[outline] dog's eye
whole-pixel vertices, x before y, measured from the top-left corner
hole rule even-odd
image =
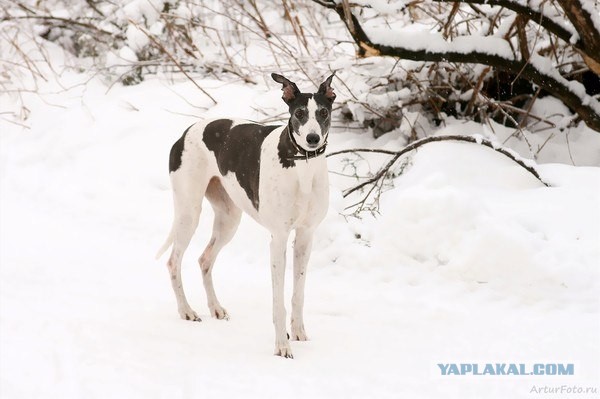
[[[319,113],[322,118],[327,118],[329,113],[327,109],[323,108],[319,111]]]
[[[299,119],[302,119],[304,116],[304,111],[302,110],[297,110],[295,113],[295,117]]]

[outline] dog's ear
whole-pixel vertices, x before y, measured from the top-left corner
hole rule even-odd
[[[325,96],[332,104],[336,97],[336,95],[331,85],[332,80],[335,75],[335,73],[334,73],[328,77],[319,87],[317,94],[321,94]]]
[[[283,76],[273,73],[271,75],[274,81],[283,85],[282,88],[283,94],[282,98],[286,104],[289,104],[301,93],[295,83],[289,80]]]

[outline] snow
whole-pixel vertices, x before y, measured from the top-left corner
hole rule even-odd
[[[163,259],[156,261],[152,257],[168,232],[173,212],[166,165],[170,146],[197,117],[232,116],[255,119],[285,111],[278,87],[197,79],[197,83],[218,99],[215,107],[185,79],[168,83],[158,75],[136,86],[107,88],[97,77],[79,87],[80,75],[65,72],[61,78],[73,88],[56,95],[23,94],[31,112],[27,129],[3,122],[0,149],[0,396],[4,398],[58,397],[139,398],[181,397],[390,398],[394,397],[509,398],[529,397],[533,384],[597,386],[599,347],[600,168],[549,164],[536,166],[552,187],[543,187],[531,175],[495,151],[466,143],[434,143],[417,150],[405,171],[381,199],[381,216],[358,219],[340,214],[354,198],[343,199],[340,192],[356,181],[331,174],[331,210],[317,233],[307,281],[305,319],[310,341],[292,344],[295,360],[272,357],[271,286],[268,263],[268,233],[245,217],[237,235],[217,260],[214,279],[219,298],[231,315],[230,322],[210,319],[196,259],[209,238],[212,219],[210,207],[205,205],[198,230],[183,263],[184,284],[191,304],[204,320],[200,324],[179,320]],[[575,377],[441,377],[437,362],[559,362],[575,364]],[[373,141],[367,135],[338,130],[330,135],[330,150],[369,146],[396,149],[404,145],[401,136],[390,134]],[[360,174],[381,163],[381,155],[371,154],[359,167]],[[331,171],[343,170],[343,155],[328,159]],[[450,127],[465,133],[483,125],[455,123]],[[40,92],[51,93],[50,83],[41,83]]]
[[[554,5],[550,4],[543,0],[508,0],[508,1],[528,8],[543,15],[545,19],[551,20],[558,25],[570,32],[572,36],[570,39],[573,44],[579,39],[579,34],[567,18],[565,18],[563,12],[559,8]],[[588,1],[584,0],[579,1],[579,5],[584,6]]]
[[[571,129],[566,127],[571,121],[567,108],[559,101],[550,97],[545,97],[537,100],[531,110],[532,114],[546,119],[565,131],[565,134],[558,135],[552,132],[547,133],[543,129],[539,132],[532,132],[524,129],[519,132],[493,122],[488,125],[483,125],[470,121],[464,122],[450,120],[446,126],[437,129],[431,128],[429,133],[439,135],[449,135],[458,134],[475,135],[480,134],[487,139],[500,144],[506,149],[511,149],[517,152],[524,161],[533,158],[539,163],[553,163],[557,162],[582,166],[600,166],[600,135],[582,126]],[[525,136],[526,140],[520,139],[521,136]]]
[[[466,54],[474,51],[503,57],[510,60],[514,59],[513,53],[508,42],[502,38],[494,37],[460,36],[451,41],[445,40],[442,34],[433,32],[415,32],[411,30],[406,31],[400,30],[393,30],[388,28],[368,27],[364,27],[365,32],[370,40],[375,43],[387,46],[401,47],[413,51],[422,51],[436,53],[446,53],[448,52]]]
[[[600,9],[597,2],[593,2],[580,1],[579,4],[582,9],[586,11],[596,30],[600,32]]]
[[[415,32],[414,28],[402,29],[395,29],[365,26],[364,29],[368,37],[373,43],[406,49],[410,51],[421,51],[435,53],[453,53],[466,54],[474,52],[502,57],[508,60],[515,60],[513,52],[508,41],[500,37],[459,36],[450,41],[445,40],[441,33],[433,32]],[[558,81],[574,94],[581,99],[582,104],[590,107],[595,113],[600,113],[600,103],[586,93],[585,88],[580,82],[570,81],[561,76],[549,59],[533,53],[528,62],[537,69],[540,73]]]
[[[158,18],[165,2],[164,0],[134,0],[127,3],[121,9],[125,17],[137,21],[145,20],[148,21],[149,25],[153,24]]]
[[[399,150],[411,135],[467,134],[509,147],[537,169],[549,188],[501,154],[473,143],[431,143],[402,158],[403,172],[380,199],[380,215],[349,216],[346,208],[360,198],[361,192],[344,199],[341,193],[358,181],[338,174],[353,172],[366,177],[389,159],[381,154],[341,155],[329,158],[331,184],[330,211],[317,232],[307,280],[305,318],[309,342],[293,342],[294,361],[274,357],[268,232],[244,216],[236,238],[220,254],[214,273],[217,294],[231,316],[230,322],[210,319],[197,260],[212,231],[212,211],[205,205],[197,232],[184,259],[183,279],[189,301],[204,321],[195,324],[179,319],[165,263],[153,257],[171,226],[172,208],[167,166],[170,146],[197,119],[223,116],[274,121],[286,114],[279,87],[268,77],[275,67],[272,50],[248,39],[226,44],[239,65],[253,65],[255,84],[244,84],[225,73],[208,79],[191,72],[197,84],[218,100],[216,105],[183,76],[175,74],[146,75],[142,84],[124,87],[97,73],[105,65],[116,75],[127,72],[148,38],[129,24],[126,42],[89,67],[51,42],[39,47],[7,21],[3,25],[40,71],[33,77],[24,69],[7,69],[6,92],[0,92],[0,398],[266,398],[529,398],[532,385],[598,386],[600,347],[600,135],[582,124],[572,127],[572,114],[560,101],[547,97],[536,100],[530,113],[554,123],[557,129],[519,132],[490,121],[484,124],[447,118],[439,128],[418,112],[403,108],[403,126],[375,140],[356,124],[346,128],[337,118],[327,151],[361,147]],[[326,65],[337,73],[334,83],[340,102],[353,98],[347,105],[357,121],[365,120],[365,104],[383,106],[408,100],[411,90],[405,86],[386,94],[370,88],[388,86],[392,70],[398,85],[417,62],[388,59],[355,59],[352,43],[335,44],[335,57],[319,48],[323,65],[299,56],[291,64],[283,63],[283,74],[303,64],[315,80],[328,75]],[[437,363],[575,363],[575,376],[442,377]],[[102,10],[124,24],[130,18],[157,36],[163,27],[159,14],[165,0],[132,0],[123,8],[104,4]],[[399,39],[383,33],[383,39],[467,52],[478,44],[463,39],[447,42],[414,23]],[[194,42],[203,51],[200,65],[223,64],[220,48],[198,32]],[[374,1],[377,11],[390,16],[403,6],[405,1]],[[7,59],[20,59],[16,47],[0,39],[0,49]],[[303,91],[317,89],[302,74],[291,74]],[[347,40],[338,18],[328,34]],[[269,24],[282,18],[274,8],[263,13]],[[182,3],[172,13],[182,16],[196,15]],[[288,267],[286,300],[290,311],[291,273]],[[103,29],[119,31],[107,21]],[[63,5],[54,11],[66,16]]]
[[[143,49],[147,45],[150,43],[150,40],[146,34],[137,26],[133,25],[129,25],[126,32],[127,40],[130,45],[134,51],[139,51]]]
[[[579,97],[584,105],[588,106],[597,113],[600,113],[600,103],[595,99],[587,94],[585,88],[581,83],[574,81],[570,81],[561,76],[553,66],[551,61],[546,58],[534,54],[528,61],[541,73],[556,80],[562,84],[574,94]]]
[[[404,10],[406,6],[406,2],[403,0],[392,0],[394,1],[386,0],[358,0],[353,3],[355,4],[371,8],[375,10],[382,15],[397,15],[400,11]]]
[[[397,21],[390,23],[386,20],[365,21],[363,28],[368,38],[373,42],[381,45],[402,48],[413,52],[446,53],[453,53],[466,54],[475,52],[494,56],[498,56],[510,61],[517,60],[512,47],[505,37],[513,26],[515,15],[501,19],[500,27],[493,36],[477,36],[484,33],[469,32],[463,36],[456,37],[452,40],[446,40],[442,34],[437,31],[431,31],[431,27],[415,24],[406,24],[402,21]],[[600,113],[600,104],[598,100],[587,94],[584,86],[579,82],[565,79],[558,71],[552,60],[533,52],[527,61],[542,74],[559,82],[580,99],[582,104],[589,107],[596,113]],[[546,11],[545,2],[519,0],[514,3],[542,13],[546,18],[553,20],[559,25],[572,32],[572,41],[579,36],[571,25],[558,20]],[[596,25],[600,25],[600,19],[597,7],[584,2],[586,11],[592,16],[592,22]],[[543,40],[537,45],[545,47],[551,45]],[[382,14],[386,13],[385,9],[381,9]],[[561,20],[566,20],[563,15]],[[392,3],[396,6],[400,3]]]

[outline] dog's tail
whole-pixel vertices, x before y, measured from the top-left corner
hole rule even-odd
[[[164,243],[158,251],[155,257],[158,260],[168,249],[172,244],[174,240],[174,229],[172,228],[169,234],[169,235]]]

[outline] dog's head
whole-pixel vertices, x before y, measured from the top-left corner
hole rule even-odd
[[[331,121],[331,112],[333,102],[336,96],[331,86],[331,82],[334,75],[329,76],[320,86],[316,93],[301,93],[295,83],[280,75],[274,73],[271,75],[274,80],[282,85],[283,94],[282,98],[289,107],[290,114],[289,127],[296,143],[303,149],[307,151],[314,151],[323,146],[326,142]]]

